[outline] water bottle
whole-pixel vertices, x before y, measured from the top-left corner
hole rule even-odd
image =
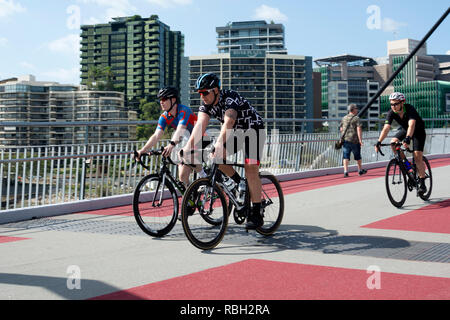
[[[246,186],[246,179],[242,177],[238,187],[238,192],[237,201],[242,204],[243,204],[245,200]]]
[[[201,172],[198,173],[198,174],[200,178],[204,178],[207,177],[207,173],[205,172],[203,168],[202,168]]]
[[[235,181],[234,183],[233,179],[232,179],[227,176],[225,176],[223,182],[223,183],[229,190],[233,190],[235,186]]]
[[[412,167],[411,164],[407,159],[406,157],[404,160],[404,162],[405,166],[408,172],[411,172],[412,171]]]

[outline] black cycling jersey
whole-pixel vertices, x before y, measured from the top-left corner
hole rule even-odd
[[[419,136],[425,134],[425,123],[416,110],[412,105],[408,104],[404,104],[404,114],[402,119],[400,116],[391,110],[387,113],[386,119],[385,123],[391,125],[394,119],[404,130],[408,130],[409,124],[408,125],[409,120],[416,120],[416,123],[413,136]]]
[[[254,107],[252,107],[248,101],[235,91],[231,90],[224,90],[220,90],[220,96],[218,104],[213,106],[201,105],[198,112],[204,112],[210,117],[214,116],[216,118],[222,123],[224,123],[225,112],[229,109],[234,109],[237,113],[236,121],[233,128],[236,129],[247,129],[251,128],[256,129],[263,129],[264,125],[263,120]]]

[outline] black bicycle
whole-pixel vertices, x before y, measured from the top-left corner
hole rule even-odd
[[[179,210],[179,199],[176,189],[182,196],[186,190],[182,182],[174,178],[169,169],[169,165],[177,165],[168,157],[161,157],[161,165],[158,173],[149,174],[140,180],[133,194],[133,206],[134,216],[140,228],[146,233],[155,237],[161,237],[170,232],[176,223]],[[149,156],[160,156],[164,149],[162,148],[158,150],[152,150],[147,153],[141,155],[139,162],[144,168],[150,170],[150,167],[146,165],[144,159]],[[137,153],[135,149],[134,154],[136,159]]]
[[[207,177],[195,180],[187,189],[183,196],[181,208],[181,218],[184,231],[189,241],[199,249],[210,250],[219,244],[223,238],[227,228],[229,215],[233,212],[234,221],[238,224],[242,224],[249,215],[251,210],[249,189],[247,180],[243,177],[243,188],[239,188],[234,182],[229,183],[230,179],[218,169],[219,165],[213,160]],[[281,186],[275,176],[267,172],[259,172],[262,184],[262,195],[261,208],[264,219],[264,225],[255,230],[259,233],[268,236],[274,233],[281,223],[284,212],[284,198]],[[233,164],[233,166],[244,167],[240,164]]]
[[[381,144],[381,146],[389,146],[393,145],[395,150],[394,158],[390,160],[386,168],[385,181],[386,190],[390,201],[394,206],[398,208],[402,207],[406,200],[408,190],[412,191],[416,188],[416,195],[425,201],[428,200],[431,194],[433,185],[433,181],[431,167],[427,158],[423,155],[423,160],[425,167],[425,185],[428,190],[424,193],[419,192],[419,178],[414,157],[412,157],[412,161],[408,160],[404,153],[405,151],[412,152],[411,150],[404,148],[400,142],[389,144]],[[378,151],[384,156],[379,147]],[[410,169],[407,167],[409,163]]]

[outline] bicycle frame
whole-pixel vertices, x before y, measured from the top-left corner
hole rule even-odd
[[[417,196],[419,191],[418,186],[418,180],[419,180],[416,163],[414,155],[412,158],[411,166],[412,172],[407,169],[404,163],[404,159],[408,159],[406,158],[405,151],[412,153],[414,152],[408,148],[404,148],[400,142],[388,144],[381,144],[381,146],[389,146],[394,147],[394,157],[396,160],[397,164],[401,171],[407,178],[407,182],[406,180],[408,190],[411,191],[416,188],[417,192]],[[379,149],[380,154],[384,156],[384,154]]]
[[[239,204],[234,194],[225,184],[218,182],[219,184],[225,192],[234,206],[235,206],[237,210],[241,210],[245,207],[245,203],[243,204]],[[220,173],[223,177],[227,176],[219,170],[219,165],[218,164],[214,162],[211,168],[211,172],[209,176],[212,185],[214,185],[217,181],[217,172],[220,171]],[[239,164],[233,164],[233,166],[243,167],[243,165]],[[248,193],[248,183],[246,186],[246,190]]]
[[[161,165],[158,174],[162,178],[158,182],[158,184],[155,190],[159,190],[160,185],[164,185],[167,177],[174,187],[183,195],[186,189],[183,183],[174,178],[169,169],[168,164],[177,165],[168,157],[162,157],[161,161]],[[142,157],[151,156],[149,155],[157,156],[162,154],[163,148],[160,150],[153,150],[148,153],[143,154],[139,159],[138,163],[148,170],[151,169],[143,163]],[[157,205],[155,203],[157,192],[155,192],[152,202],[152,207],[158,207],[162,205],[163,198],[163,194],[161,191],[160,198]],[[135,158],[137,154],[136,150],[134,150]]]

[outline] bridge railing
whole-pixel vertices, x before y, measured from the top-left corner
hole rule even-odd
[[[146,141],[133,141],[96,144],[50,146],[34,147],[11,147],[0,149],[0,187],[1,201],[0,210],[5,211],[21,208],[25,208],[79,201],[79,200],[94,199],[132,193],[139,180],[145,175],[149,173],[140,166],[133,166],[131,151],[142,147]],[[334,142],[340,137],[339,133],[316,133],[278,134],[273,131],[268,133],[264,151],[264,158],[261,165],[263,169],[270,171],[276,175],[329,168],[341,167],[342,162],[342,150],[334,150]],[[427,129],[427,138],[425,154],[450,154],[450,128],[441,128]],[[383,161],[392,156],[389,151],[384,158],[375,153],[373,147],[379,135],[377,131],[363,132],[362,163]],[[160,157],[150,157],[148,161],[153,173],[160,166]],[[156,148],[167,145],[167,141],[160,141]],[[172,170],[175,176],[177,168],[173,166]]]

